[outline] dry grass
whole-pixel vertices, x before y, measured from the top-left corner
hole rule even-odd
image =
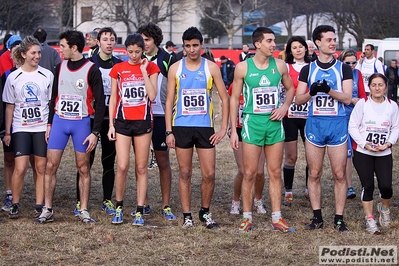
[[[93,225],[85,225],[77,221],[72,212],[76,196],[74,159],[71,146],[66,149],[58,175],[54,204],[55,221],[49,224],[39,225],[33,223],[34,190],[31,171],[28,172],[21,202],[20,219],[11,221],[3,211],[0,215],[0,265],[7,265],[189,265],[235,265],[243,263],[251,265],[314,265],[318,263],[318,246],[323,245],[399,245],[398,200],[398,166],[394,171],[394,196],[391,210],[394,221],[389,230],[383,230],[383,235],[371,236],[364,231],[364,215],[359,197],[348,201],[345,211],[345,219],[351,229],[350,233],[340,234],[333,230],[332,224],[334,209],[331,174],[327,160],[323,179],[323,212],[326,222],[326,229],[314,231],[305,231],[304,226],[312,215],[310,204],[303,196],[304,188],[304,156],[299,157],[294,184],[294,192],[295,200],[292,207],[282,207],[283,214],[291,224],[297,227],[297,232],[290,234],[284,234],[270,230],[270,202],[268,198],[268,185],[264,190],[264,198],[268,211],[266,215],[254,214],[254,230],[246,234],[234,233],[240,222],[240,216],[233,216],[229,214],[233,190],[233,181],[236,169],[233,155],[226,137],[217,149],[216,186],[211,210],[216,221],[222,226],[218,230],[208,230],[199,225],[197,214],[200,203],[200,171],[197,157],[194,155],[192,203],[196,227],[191,229],[182,229],[182,217],[177,187],[178,171],[174,151],[171,151],[173,175],[171,206],[178,217],[177,221],[171,222],[165,221],[159,213],[161,206],[158,169],[149,170],[149,201],[153,211],[151,215],[145,217],[146,227],[138,228],[131,225],[132,219],[129,214],[135,206],[135,194],[134,169],[130,169],[129,177],[125,200],[125,224],[117,226],[111,224],[111,218],[100,211],[102,195],[101,180],[101,164],[97,155],[92,171],[92,186],[90,198],[90,212],[97,223]],[[360,193],[360,182],[354,172],[354,187]],[[394,147],[394,158],[398,158],[398,147]],[[1,181],[0,192],[4,191],[4,185]],[[379,196],[376,190],[375,197]]]

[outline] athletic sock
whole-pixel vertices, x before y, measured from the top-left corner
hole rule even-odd
[[[343,215],[341,215],[335,214],[334,221],[335,225],[339,220],[343,220]]]
[[[143,215],[144,215],[144,206],[137,206],[136,213],[140,213],[139,212]]]
[[[306,179],[305,183],[306,181],[305,186],[307,190],[308,187],[308,183],[309,169],[307,164],[306,166],[306,172],[305,175]]]
[[[116,208],[121,207],[123,208],[123,200],[121,201],[116,201]]]
[[[243,212],[243,216],[244,220],[246,218],[248,218],[252,224],[252,212]]]
[[[281,217],[281,211],[275,211],[277,212],[272,212],[272,221],[273,223],[277,223]]]
[[[295,167],[293,166],[289,166],[284,164],[283,171],[284,179],[284,183],[285,189],[292,189],[294,176],[295,171]]]
[[[323,221],[322,216],[321,209],[316,209],[318,210],[313,210],[313,215],[315,219],[316,217],[316,222],[321,222]]]

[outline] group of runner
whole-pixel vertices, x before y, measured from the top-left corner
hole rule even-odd
[[[169,148],[175,149],[179,168],[179,190],[184,227],[194,227],[191,205],[191,186],[193,151],[196,147],[202,174],[199,220],[209,229],[219,226],[212,216],[210,209],[215,183],[216,146],[228,132],[239,170],[234,185],[234,197],[230,213],[240,214],[240,194],[243,202],[243,218],[236,232],[245,232],[252,229],[252,206],[260,213],[267,213],[261,197],[265,181],[263,170],[265,160],[269,178],[269,192],[271,204],[272,229],[284,232],[295,231],[281,215],[282,189],[281,168],[285,151],[284,171],[285,195],[283,204],[290,207],[293,202],[292,190],[297,154],[298,131],[305,145],[309,196],[314,216],[305,229],[314,230],[324,226],[321,210],[321,179],[325,149],[329,155],[334,182],[335,207],[334,228],[341,232],[349,230],[343,218],[348,189],[346,166],[351,155],[363,187],[362,200],[366,215],[367,232],[379,233],[372,211],[374,171],[377,175],[382,201],[378,206],[380,225],[386,227],[390,222],[389,201],[392,196],[392,160],[391,147],[398,139],[398,107],[385,97],[386,79],[384,75],[374,74],[369,77],[370,97],[363,95],[357,72],[353,72],[350,67],[357,59],[353,54],[335,60],[336,39],[334,27],[324,25],[316,27],[313,33],[313,41],[319,50],[319,57],[311,63],[307,42],[300,37],[293,37],[287,42],[285,62],[272,56],[276,45],[274,32],[270,28],[258,27],[251,36],[256,53],[236,66],[229,99],[218,65],[200,56],[204,39],[198,28],[190,27],[183,33],[182,40],[186,57],[178,61],[170,54],[159,47],[163,39],[161,28],[150,22],[125,39],[128,61],[122,62],[111,54],[117,39],[115,31],[108,27],[99,29],[97,37],[97,49],[88,60],[82,54],[85,43],[85,36],[79,31],[67,31],[60,34],[60,51],[64,59],[52,72],[39,66],[41,55],[40,43],[32,36],[25,37],[13,53],[19,68],[8,76],[4,85],[3,100],[6,104],[4,145],[9,146],[13,140],[15,166],[12,176],[12,201],[9,218],[17,218],[22,188],[30,157],[35,170],[36,193],[35,222],[46,223],[54,220],[53,201],[57,170],[69,138],[72,137],[78,172],[77,186],[78,190],[74,214],[85,223],[95,223],[88,211],[91,178],[90,173],[97,141],[101,136],[103,176],[103,193],[102,210],[112,217],[112,224],[123,224],[124,196],[130,162],[130,150],[133,145],[135,156],[135,172],[137,184],[137,208],[132,212],[134,225],[144,226],[144,216],[152,212],[147,199],[148,177],[148,159],[151,141],[159,168],[162,197],[162,214],[168,221],[177,219],[169,205],[171,190],[171,170],[169,158]],[[221,129],[215,133],[212,94],[215,88],[221,101]],[[353,137],[354,153],[348,152],[349,134]],[[114,184],[116,204],[111,203]],[[113,167],[118,154],[116,174]]]

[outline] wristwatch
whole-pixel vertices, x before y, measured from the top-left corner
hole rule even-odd
[[[95,135],[95,136],[99,138],[100,136],[100,132],[94,131],[90,132]]]
[[[170,136],[168,135],[173,134],[173,132],[171,131],[165,131],[165,136]]]

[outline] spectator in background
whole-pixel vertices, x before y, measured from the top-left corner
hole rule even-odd
[[[10,52],[12,48],[21,43],[22,40],[20,36],[18,35],[14,35],[10,37],[7,43],[7,51],[4,52],[0,57],[0,75],[13,68],[14,63],[11,57],[11,53]]]
[[[374,57],[374,45],[370,44],[366,44],[364,52],[361,55],[357,65],[356,64],[356,69],[360,70],[362,74],[365,87],[366,94],[369,95],[370,91],[368,85],[368,80],[370,76],[374,73],[379,73],[384,74],[382,63]]]
[[[284,50],[280,51],[279,56],[278,54],[278,59],[281,59],[285,61],[286,57],[286,51],[287,43],[285,43],[284,46]]]
[[[165,49],[164,49],[167,53],[171,54],[174,60],[176,60],[176,53],[174,52],[174,48],[177,46],[171,41],[167,41],[165,45]]]
[[[87,32],[85,36],[86,38],[86,44],[90,49],[87,57],[89,58],[93,56],[93,55],[98,53],[99,51],[99,47],[97,43],[97,39],[98,33],[97,31],[92,31],[88,33]]]
[[[396,59],[392,59],[391,61],[391,65],[386,69],[385,74],[388,80],[388,98],[396,102],[397,100],[397,92],[398,88],[397,88],[399,81],[398,70],[397,61]]]
[[[249,51],[249,45],[247,44],[243,44],[242,47],[242,51],[239,56],[239,61],[241,62],[245,60],[247,55]]]
[[[316,60],[317,58],[317,54],[315,53],[316,47],[315,49],[315,45],[312,40],[307,40],[308,50],[309,58],[311,62]]]
[[[41,58],[39,62],[39,65],[49,70],[54,74],[54,70],[56,65],[60,64],[62,60],[61,59],[57,51],[46,43],[47,34],[45,30],[41,28],[38,28],[33,34],[34,37],[40,42],[41,48]]]
[[[388,66],[386,64],[385,66],[384,59],[381,57],[378,58],[378,59],[382,64],[383,70],[385,74],[385,70],[386,71]]]
[[[204,52],[201,56],[213,62],[215,62],[213,54],[210,48],[209,47],[205,47]]]
[[[234,77],[235,63],[231,60],[226,57],[227,56],[222,55],[220,58],[221,62],[220,70],[222,75],[222,78],[226,88],[227,91],[230,85],[233,81]]]
[[[7,52],[7,43],[9,39],[12,35],[13,34],[6,34],[3,40],[3,47],[0,51],[0,57],[6,50]]]

